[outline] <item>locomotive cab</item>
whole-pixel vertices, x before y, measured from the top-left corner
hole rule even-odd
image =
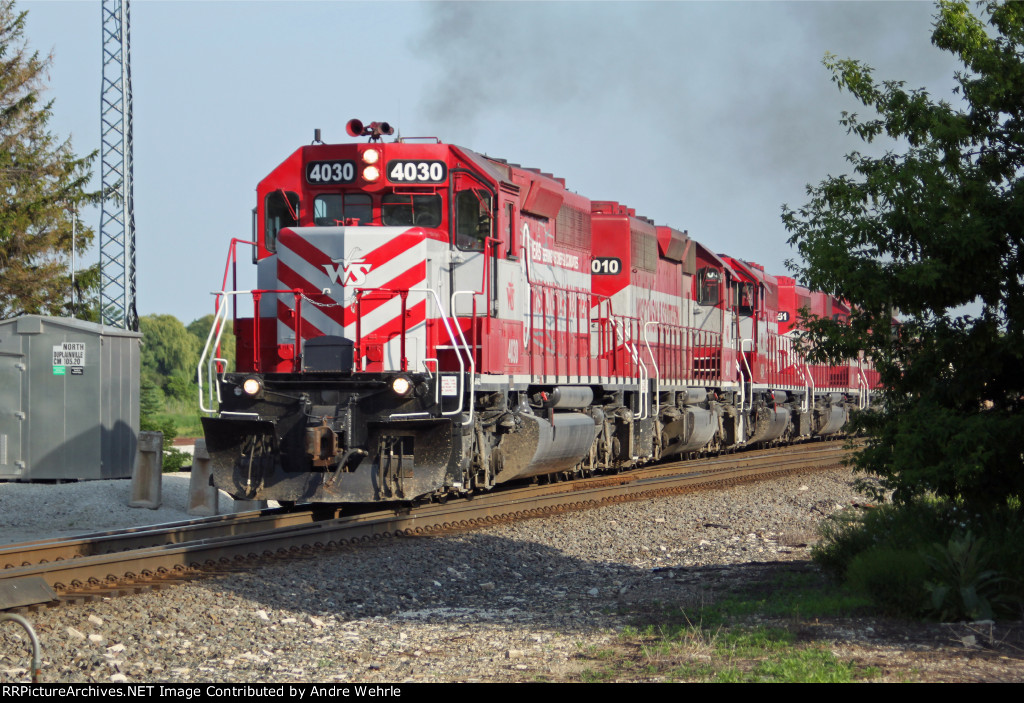
[[[482,448],[473,428],[477,382],[494,373],[526,372],[533,363],[581,366],[580,355],[565,356],[558,348],[586,340],[587,321],[574,320],[575,335],[559,334],[567,301],[530,296],[529,275],[558,284],[566,263],[577,269],[587,266],[582,256],[556,252],[548,237],[562,238],[573,229],[553,221],[566,201],[580,200],[551,177],[518,169],[449,144],[390,143],[303,146],[258,185],[253,237],[257,276],[253,317],[234,317],[238,372],[217,377],[218,417],[203,418],[217,484],[244,498],[339,502],[401,500],[460,491],[479,473],[479,485],[572,467],[592,449],[596,422],[573,407],[543,420],[513,392],[491,403],[494,412],[515,411],[514,431]],[[527,263],[527,248],[536,247],[541,262]],[[543,331],[555,327],[554,349]],[[245,391],[248,382],[259,384],[257,394]],[[580,300],[571,309],[589,310]]]
[[[393,144],[310,145],[296,151],[258,185],[253,237],[257,274],[252,317],[233,317],[237,343],[236,374],[220,374],[217,384],[219,417],[203,418],[217,484],[242,497],[302,501],[354,502],[405,499],[459,488],[468,453],[461,435],[450,430],[466,421],[465,384],[475,360],[459,321],[448,310],[452,289],[460,284],[458,266],[482,255],[491,234],[492,191],[486,176],[465,165],[446,144]],[[467,252],[460,263],[452,252]]]

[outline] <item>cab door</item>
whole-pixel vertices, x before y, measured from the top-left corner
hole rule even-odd
[[[528,341],[525,336],[529,311],[529,292],[525,269],[525,256],[522,250],[518,200],[515,194],[500,191],[498,197],[496,237],[492,259],[493,275],[491,282],[491,297],[494,316],[490,348],[485,352],[491,371],[497,373],[524,374],[528,372]]]
[[[486,250],[489,246],[493,255],[493,207],[494,201],[492,189],[468,172],[454,173],[451,209],[452,262],[453,292],[463,292],[455,297],[453,314],[461,316],[472,315],[475,309],[477,316],[488,316],[490,292],[486,290],[484,262]],[[470,291],[476,294],[469,295],[465,293]]]

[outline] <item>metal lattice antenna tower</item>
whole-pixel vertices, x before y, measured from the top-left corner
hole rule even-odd
[[[101,177],[104,196],[100,226],[100,259],[101,279],[100,302],[101,321],[105,324],[133,330],[139,329],[135,305],[136,287],[133,182],[132,102],[130,64],[130,19],[129,0],[102,0],[103,63],[102,69],[101,120]]]

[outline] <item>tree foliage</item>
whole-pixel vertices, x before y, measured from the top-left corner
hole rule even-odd
[[[899,146],[879,157],[850,153],[853,176],[830,177],[807,190],[811,201],[796,211],[783,207],[783,219],[803,262],[790,264],[806,284],[855,303],[849,326],[826,320],[811,320],[809,327],[818,358],[849,358],[859,349],[869,350],[885,385],[884,408],[856,419],[870,440],[854,461],[859,469],[879,475],[901,503],[929,491],[979,505],[999,504],[1024,494],[1024,294],[1024,3],[986,3],[976,15],[965,2],[939,2],[931,42],[958,57],[964,68],[955,75],[958,104],[934,100],[925,90],[908,90],[901,81],[875,82],[870,68],[856,60],[825,57],[834,81],[876,114],[869,120],[845,112],[840,123],[867,143],[888,136]],[[897,311],[901,322],[895,329],[889,324]]]
[[[88,291],[98,289],[99,277],[98,265],[77,272],[73,289],[68,263],[72,249],[73,224],[71,216],[83,206],[100,202],[100,193],[87,191],[95,152],[84,158],[76,158],[69,140],[60,141],[48,129],[53,103],[39,103],[45,76],[53,57],[41,58],[37,52],[31,52],[24,37],[26,12],[16,12],[13,0],[1,0],[0,5],[0,195],[0,319],[27,313],[60,315],[74,313]],[[82,248],[92,242],[94,235],[90,228],[79,226],[75,239]]]
[[[184,324],[172,315],[158,314],[140,317],[140,330],[143,334],[142,364],[143,372],[160,379],[161,386],[167,377],[182,376],[191,379],[195,377],[196,369],[201,351],[201,345],[198,339],[188,331]]]
[[[196,406],[198,399],[198,390],[196,379],[198,361],[213,322],[213,315],[208,315],[191,322],[187,327],[173,315],[158,314],[143,316],[140,320],[140,329],[143,334],[143,343],[141,359],[143,385],[150,384],[161,394],[160,404],[168,407],[176,405],[179,413],[182,405],[189,407]],[[220,357],[228,360],[228,367],[233,368],[235,352],[233,335],[225,334],[220,351]]]

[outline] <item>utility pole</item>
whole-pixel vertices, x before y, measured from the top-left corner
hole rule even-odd
[[[102,323],[135,331],[139,330],[136,308],[135,233],[133,199],[133,174],[132,103],[130,61],[130,17],[129,0],[101,0],[103,45],[102,52],[101,127],[101,173],[103,200],[100,227],[100,269],[101,273],[100,310]]]

